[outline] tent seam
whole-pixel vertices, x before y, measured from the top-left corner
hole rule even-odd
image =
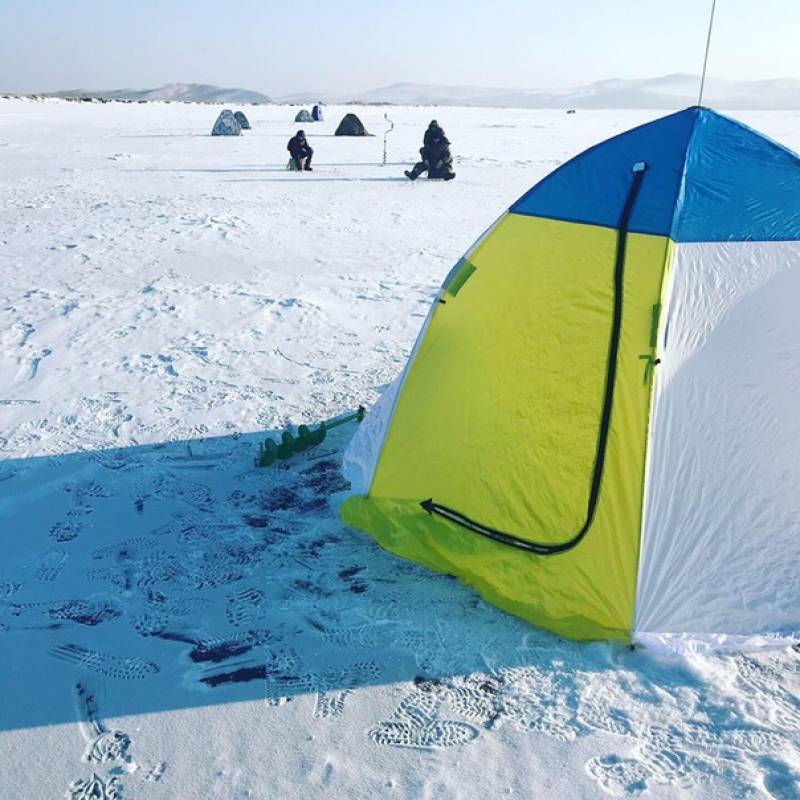
[[[641,515],[636,565],[633,610],[633,618],[631,622],[631,638],[635,640],[638,605],[641,587],[641,572],[647,515],[648,479],[654,452],[651,446],[655,422],[657,400],[656,391],[658,376],[654,370],[649,399],[649,405],[645,443],[645,458],[640,500]],[[666,301],[665,312],[661,317],[656,347],[653,355],[657,358],[659,351],[658,343],[667,327],[668,313],[668,305],[671,295],[671,282],[673,278],[673,271],[671,267],[675,257],[677,243],[669,237],[666,244],[666,253],[662,270],[662,277],[661,296],[663,300],[666,290]]]
[[[677,242],[676,231],[678,225],[682,218],[684,205],[687,178],[689,166],[689,155],[695,143],[704,109],[699,108],[697,116],[691,133],[687,141],[687,143],[678,191],[675,199],[675,203],[668,236],[673,242]]]

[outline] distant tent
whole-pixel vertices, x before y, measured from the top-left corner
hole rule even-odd
[[[252,128],[245,114],[241,111],[237,111],[233,113],[235,118],[243,130],[248,130]]]
[[[367,136],[369,135],[360,119],[354,113],[349,113],[344,116],[335,132],[335,136]]]
[[[313,105],[312,113],[312,117],[314,121],[323,121],[323,115],[322,108],[320,104]]]
[[[694,107],[622,133],[563,163],[513,204],[452,269],[435,297],[407,365],[355,434],[343,462],[353,493],[341,510],[346,523],[371,533],[386,549],[473,585],[491,602],[541,627],[578,639],[645,639],[656,633],[688,634],[718,641],[718,635],[789,634],[800,629],[800,535],[800,427],[796,404],[800,389],[800,157],[743,125],[708,109]]]
[[[295,118],[295,122],[303,122],[305,123],[314,121],[310,113],[305,109],[301,109],[297,114]]]
[[[241,135],[241,126],[234,114],[229,110],[223,110],[220,114],[215,123],[211,133],[212,136],[236,136]]]

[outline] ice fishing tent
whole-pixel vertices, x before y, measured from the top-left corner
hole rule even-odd
[[[577,639],[629,639],[653,633],[727,634],[788,633],[800,630],[800,413],[800,158],[756,132],[710,110],[694,107],[623,133],[569,160],[522,196],[454,267],[438,293],[403,374],[382,396],[351,443],[343,466],[354,492],[341,509],[346,523],[369,532],[387,549],[472,584],[491,602],[534,623]]]
[[[251,126],[246,116],[242,111],[238,110],[239,111],[234,112],[234,117],[239,124],[242,130],[250,130]]]
[[[301,109],[295,117],[295,122],[301,122],[305,123],[314,121],[310,113],[305,109]]]
[[[218,136],[241,135],[241,127],[233,113],[229,110],[223,110],[219,115],[213,127],[211,135]]]
[[[360,119],[354,113],[348,113],[343,117],[335,131],[335,136],[367,136],[369,135]]]

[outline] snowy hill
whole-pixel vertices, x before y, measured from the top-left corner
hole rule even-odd
[[[182,101],[208,103],[268,103],[271,99],[263,93],[240,88],[224,88],[213,85],[190,83],[172,83],[153,89],[84,90],[80,89],[64,90],[49,94],[55,97],[80,97],[85,96],[119,100],[174,101]]]
[[[579,87],[537,89],[397,83],[363,92],[346,94],[302,91],[273,98],[257,91],[192,83],[174,83],[151,89],[86,90],[74,89],[48,93],[52,97],[94,97],[107,99],[137,101],[183,101],[205,103],[269,103],[308,104],[323,100],[329,103],[387,104],[418,106],[448,106],[562,109],[572,108],[593,109],[657,109],[672,110],[696,104],[700,80],[698,75],[674,74],[655,78],[639,79],[605,79]],[[788,78],[747,81],[709,78],[706,85],[705,104],[721,109],[748,110],[800,110],[800,80]]]
[[[696,103],[700,80],[698,75],[675,74],[656,78],[642,79],[608,79],[577,87],[541,90],[471,86],[443,86],[409,83],[398,83],[354,95],[328,97],[329,102],[390,103],[400,105],[450,105],[487,107],[608,109],[617,108],[677,109]],[[800,79],[777,79],[742,81],[710,78],[707,82],[704,102],[717,108],[747,110],[800,109]],[[285,102],[300,102],[306,93],[281,98]]]

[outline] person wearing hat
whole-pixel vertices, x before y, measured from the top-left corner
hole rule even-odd
[[[422,174],[427,171],[429,178],[438,178],[449,180],[455,177],[452,167],[452,157],[450,151],[450,142],[436,120],[432,120],[424,134],[423,145],[420,149],[421,161],[416,164],[412,170],[403,172],[410,180],[414,180]]]
[[[295,136],[290,139],[288,143],[287,148],[295,165],[297,170],[312,171],[311,162],[313,155],[313,149],[308,144],[303,130],[298,130]]]

